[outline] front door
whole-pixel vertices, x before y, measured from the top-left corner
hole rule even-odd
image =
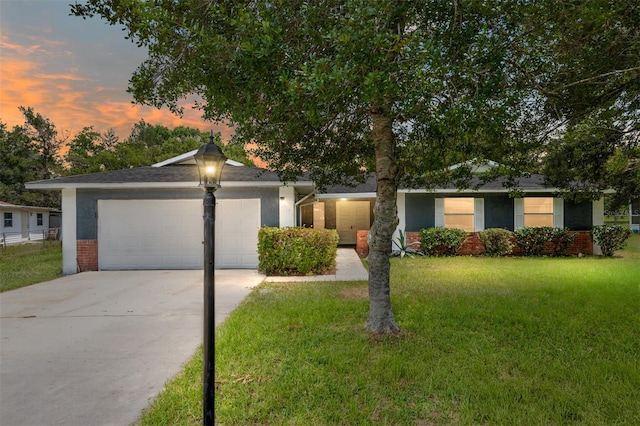
[[[325,202],[318,202],[313,204],[313,227],[316,229],[325,229]]]
[[[370,226],[370,201],[336,201],[336,229],[339,235],[339,244],[356,244],[357,230],[369,230]]]

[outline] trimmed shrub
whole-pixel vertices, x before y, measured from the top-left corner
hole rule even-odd
[[[545,243],[551,239],[552,232],[553,228],[549,227],[523,227],[518,229],[514,233],[516,240],[516,244],[522,249],[524,256],[541,256],[546,247]]]
[[[576,234],[564,228],[544,227],[524,227],[519,229],[514,232],[517,246],[521,248],[525,256],[541,256],[546,253],[552,256],[565,256],[569,246],[575,238]]]
[[[626,241],[631,233],[630,229],[617,225],[601,225],[593,227],[593,234],[594,242],[599,245],[604,256],[612,256],[616,250],[623,248],[626,244]]]
[[[334,230],[324,229],[315,229],[298,227],[286,228],[264,227],[259,230],[258,241],[259,270],[269,276],[294,275],[312,275],[325,273],[334,268],[337,254],[338,233]]]
[[[464,242],[468,235],[468,233],[462,229],[452,228],[439,228],[426,228],[420,230],[421,236],[421,245],[424,253],[431,256],[446,255],[455,255]]]
[[[484,244],[486,250],[485,254],[491,256],[505,256],[512,253],[513,245],[511,241],[513,234],[511,231],[500,228],[491,228],[478,232],[478,236]]]

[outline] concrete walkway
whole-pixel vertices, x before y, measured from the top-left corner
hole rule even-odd
[[[178,373],[202,342],[203,271],[120,271],[86,272],[0,294],[0,425],[20,426],[59,425],[128,425],[136,421],[141,413],[163,388],[165,382]],[[252,270],[216,270],[216,326],[224,319],[264,277]]]
[[[336,267],[335,274],[326,275],[302,276],[267,277],[264,281],[271,282],[303,282],[326,281],[353,281],[368,280],[368,272],[363,265],[361,260],[354,249],[350,248],[338,248],[337,252]]]

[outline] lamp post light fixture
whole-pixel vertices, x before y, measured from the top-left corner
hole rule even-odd
[[[205,191],[203,204],[204,210],[204,309],[203,394],[203,425],[214,425],[215,393],[215,314],[214,301],[215,297],[214,282],[215,240],[215,198],[214,193],[220,186],[220,179],[223,167],[227,159],[219,147],[213,143],[213,131],[211,131],[209,142],[201,147],[194,156],[198,169],[200,185]]]

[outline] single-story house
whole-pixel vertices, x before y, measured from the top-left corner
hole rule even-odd
[[[55,227],[50,224],[50,219],[59,214],[58,210],[52,208],[17,205],[2,201],[0,201],[0,245],[16,244],[25,242],[42,240],[50,237],[50,230],[56,233]]]
[[[202,203],[203,191],[198,188],[199,179],[193,151],[151,166],[67,177],[27,183],[29,189],[62,189],[63,231],[63,272],[67,274],[85,270],[134,269],[198,269],[202,267]],[[216,268],[255,268],[257,264],[257,235],[259,227],[268,226],[284,227],[300,225],[311,227],[337,229],[341,244],[358,246],[366,243],[366,232],[372,224],[376,189],[375,178],[355,187],[333,186],[319,192],[312,181],[303,179],[296,182],[281,182],[276,173],[228,160],[221,177],[221,187],[216,193]],[[604,223],[604,200],[575,203],[554,197],[555,189],[545,186],[542,176],[534,176],[519,180],[519,188],[525,194],[523,198],[511,198],[500,180],[481,185],[477,190],[458,190],[451,188],[428,190],[401,188],[398,194],[399,231],[414,232],[429,226],[457,227],[473,232],[495,227],[513,230],[523,226],[556,226],[584,232],[588,241],[581,240],[578,252],[589,254],[593,249],[589,233],[593,226]]]
[[[193,156],[196,150],[151,166],[64,177],[26,183],[28,189],[62,190],[63,273],[68,274],[88,270],[165,269],[201,269],[203,264],[203,191],[199,186],[199,177]],[[289,184],[282,183],[276,173],[227,160],[221,179],[221,188],[216,191],[216,268],[254,268],[258,265],[257,248],[257,234],[260,226],[287,227],[296,225],[297,205],[304,196],[313,192],[313,183],[307,179]]]

